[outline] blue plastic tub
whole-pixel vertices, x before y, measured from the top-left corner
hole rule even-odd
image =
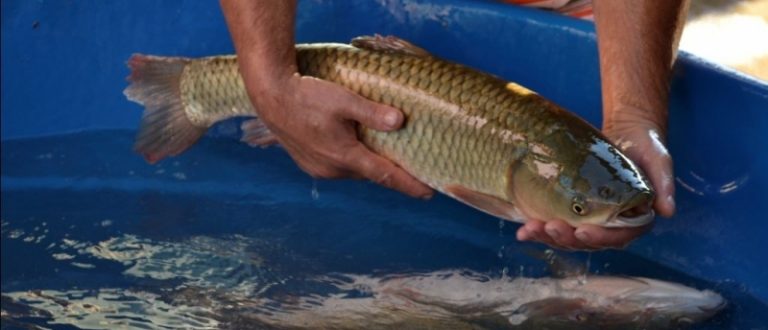
[[[298,170],[280,148],[252,149],[236,142],[237,125],[223,123],[188,153],[151,167],[130,149],[142,108],[124,99],[127,58],[134,52],[165,55],[196,56],[234,53],[218,4],[212,1],[140,1],[2,1],[2,292],[112,288],[159,287],[169,283],[125,274],[134,263],[99,258],[86,247],[118,236],[172,243],[194,237],[228,237],[236,243],[240,239],[274,240],[258,253],[271,255],[288,274],[388,271],[392,272],[457,268],[533,276],[545,273],[544,267],[520,256],[523,249],[540,249],[539,245],[518,243],[513,236],[517,225],[504,223],[442,196],[428,202],[412,200],[369,183],[352,181],[316,182]],[[659,219],[654,229],[623,252],[573,253],[571,258],[588,259],[591,272],[653,277],[720,291],[732,305],[714,321],[712,328],[764,328],[768,311],[768,211],[768,85],[683,53],[677,62],[670,105],[670,148],[676,164],[678,213],[672,220]],[[531,88],[600,126],[601,103],[594,28],[590,23],[533,10],[479,1],[391,1],[302,1],[297,22],[298,42],[331,41],[345,42],[358,35],[378,33],[401,36],[442,57],[482,69]],[[254,276],[259,270],[240,271],[237,276]],[[46,317],[42,316],[32,321],[45,325]]]

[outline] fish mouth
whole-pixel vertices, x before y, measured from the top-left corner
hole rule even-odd
[[[651,206],[653,199],[653,194],[649,192],[642,192],[635,195],[626,206],[613,217],[606,222],[605,227],[640,227],[652,223],[655,217],[655,213]]]

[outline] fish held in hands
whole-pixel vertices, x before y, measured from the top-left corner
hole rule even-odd
[[[392,161],[416,178],[437,190],[487,213],[511,221],[523,222],[528,219],[563,220],[572,225],[591,224],[607,227],[635,227],[650,224],[655,217],[651,208],[654,192],[639,168],[598,130],[582,119],[526,88],[465,66],[442,60],[402,39],[378,36],[354,38],[350,44],[324,43],[296,45],[299,73],[336,83],[370,100],[400,109],[405,115],[405,125],[395,132],[382,132],[359,126],[358,136],[368,148]],[[135,54],[129,61],[131,84],[124,92],[128,99],[143,105],[145,109],[135,147],[150,163],[179,154],[196,142],[215,123],[233,117],[248,116],[257,118],[243,123],[244,141],[252,145],[268,145],[277,141],[257,116],[238,70],[237,57],[232,55],[200,58],[162,57]]]

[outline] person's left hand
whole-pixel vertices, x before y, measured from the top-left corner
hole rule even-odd
[[[654,208],[657,214],[666,217],[672,216],[675,210],[674,195],[674,186],[672,170],[672,160],[664,144],[666,133],[661,124],[667,119],[650,112],[639,109],[622,108],[617,110],[609,122],[604,123],[604,134],[610,139],[631,159],[636,163],[647,176],[656,193]],[[531,219],[517,230],[517,239],[523,241],[533,240],[541,242],[556,248],[571,250],[597,250],[609,248],[621,249],[651,228],[652,224],[634,228],[607,228],[586,224],[574,227],[561,220],[547,221]]]

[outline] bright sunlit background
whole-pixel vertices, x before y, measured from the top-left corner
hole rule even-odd
[[[716,63],[722,64],[768,82],[768,0],[692,0],[686,25],[680,44],[681,49]]]

